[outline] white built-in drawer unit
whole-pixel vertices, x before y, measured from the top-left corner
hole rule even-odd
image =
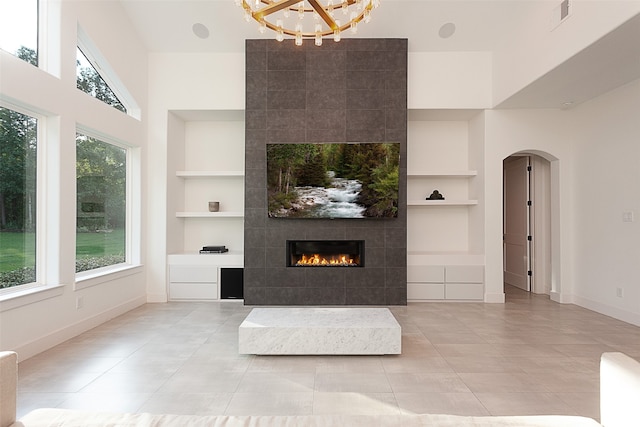
[[[211,265],[169,265],[170,299],[218,299],[218,267]]]
[[[425,300],[484,300],[484,265],[409,265],[407,269],[407,298],[414,301]]]
[[[220,268],[243,267],[243,258],[242,254],[230,252],[221,254],[173,254],[168,256],[169,276],[169,300],[216,300],[220,298]]]

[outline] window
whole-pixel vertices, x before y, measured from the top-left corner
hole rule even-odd
[[[126,108],[120,101],[113,91],[89,61],[80,48],[77,48],[77,68],[76,70],[77,88],[90,95],[123,112],[127,112]]]
[[[76,175],[77,197],[76,246],[76,273],[126,262],[126,226],[127,150],[123,148],[80,133],[76,137]]]
[[[37,119],[7,108],[0,107],[0,288],[4,288],[36,282],[36,207],[37,147]]]
[[[32,64],[37,66],[38,28],[38,0],[2,0],[0,3],[0,48]]]

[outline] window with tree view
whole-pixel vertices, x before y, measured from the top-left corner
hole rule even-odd
[[[0,48],[16,56],[25,61],[37,66],[38,28],[38,0],[2,0],[0,3]]]
[[[37,150],[37,119],[7,108],[0,107],[0,289],[36,282],[36,204]]]
[[[76,72],[77,88],[90,95],[100,100],[118,110],[126,113],[127,111],[125,107],[118,98],[111,88],[97,71],[80,48],[77,48],[77,55],[76,59],[77,63]]]
[[[76,240],[76,273],[126,262],[126,203],[127,149],[78,133],[76,137],[76,169],[77,203]]]

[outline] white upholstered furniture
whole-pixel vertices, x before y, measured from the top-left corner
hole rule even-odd
[[[16,421],[16,393],[17,361],[16,352],[0,352],[0,427],[93,427],[116,426],[141,427],[291,427],[295,426],[314,427],[397,427],[541,427],[598,427],[599,423],[589,418],[570,416],[547,416],[471,417],[435,414],[423,414],[372,416],[362,415],[346,416],[320,415],[298,416],[200,416],[141,414],[117,414],[58,409],[40,409],[33,411]],[[636,427],[640,425],[640,363],[621,353],[604,353],[601,362],[601,417],[603,427]]]

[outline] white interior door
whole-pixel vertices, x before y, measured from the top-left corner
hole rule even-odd
[[[529,198],[529,177],[527,169],[529,165],[529,157],[509,157],[504,163],[504,282],[530,292],[529,269],[529,208],[528,204]]]

